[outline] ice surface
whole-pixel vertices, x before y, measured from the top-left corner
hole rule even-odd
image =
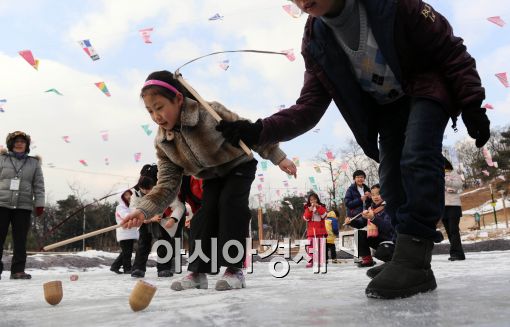
[[[209,289],[174,292],[170,288],[171,281],[183,275],[177,275],[172,278],[157,278],[155,268],[149,268],[145,280],[159,288],[148,308],[140,312],[132,312],[128,304],[128,297],[137,280],[127,275],[116,275],[104,267],[81,270],[58,267],[45,270],[28,270],[33,276],[32,280],[9,280],[9,272],[4,272],[0,285],[0,326],[152,326],[373,326],[510,326],[510,250],[467,254],[467,260],[450,262],[447,255],[435,255],[432,262],[439,289],[433,292],[399,300],[377,300],[365,298],[364,290],[369,280],[365,275],[366,268],[356,268],[350,260],[341,264],[329,265],[327,274],[315,274],[302,263],[297,265],[291,262],[288,276],[281,279],[274,278],[268,271],[268,263],[260,262],[254,264],[254,273],[247,275],[247,289],[219,293],[213,289],[218,276],[209,276]],[[55,307],[45,303],[42,284],[51,280],[62,280],[64,292],[63,301]],[[79,281],[70,281],[71,274],[79,274]]]

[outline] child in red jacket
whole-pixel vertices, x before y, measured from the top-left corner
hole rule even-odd
[[[305,208],[303,218],[307,223],[307,239],[309,240],[308,253],[311,257],[311,253],[314,246],[314,239],[317,245],[324,243],[324,239],[327,235],[327,231],[325,225],[325,220],[327,215],[327,211],[324,205],[320,201],[318,195],[314,193],[309,193],[307,203],[305,204]],[[313,259],[311,259],[305,267],[309,268],[313,266]],[[320,252],[320,246],[318,250]]]

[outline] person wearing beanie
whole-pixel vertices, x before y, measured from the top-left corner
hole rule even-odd
[[[31,139],[29,135],[21,131],[16,131],[8,134],[6,140],[7,150],[3,149],[0,153],[0,279],[3,270],[2,255],[4,243],[10,226],[12,227],[13,253],[10,279],[30,279],[32,275],[25,273],[27,236],[31,223],[31,214],[35,207],[36,216],[40,216],[44,213],[45,197],[45,190],[40,158],[29,156]]]

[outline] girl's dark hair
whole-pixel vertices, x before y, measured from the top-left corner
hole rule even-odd
[[[175,79],[173,74],[168,71],[164,70],[154,72],[148,75],[145,81],[152,80],[157,80],[162,81],[171,85],[177,89],[181,93],[186,97],[194,99],[189,93],[181,84],[178,80]],[[148,85],[143,87],[141,91],[140,96],[142,99],[150,89],[151,94],[163,96],[171,101],[175,100],[176,94],[170,90],[164,87],[157,85]]]
[[[308,194],[307,199],[307,206],[311,206],[310,199],[313,195],[317,200],[318,204],[321,204],[319,205],[323,206],[325,205],[321,202],[319,197],[317,193],[312,192]]]
[[[364,171],[360,170],[356,170],[353,174],[353,179],[354,179],[358,176],[363,176],[366,180],[366,175]]]
[[[451,163],[447,158],[443,156],[444,162],[444,169],[447,170],[453,170],[453,167]]]
[[[137,184],[138,188],[149,189],[153,188],[156,184],[156,183],[151,177],[147,176],[140,176],[140,177]]]
[[[128,189],[129,190],[124,191],[121,196],[121,198],[125,205],[128,206],[130,205],[130,201],[126,199],[125,195],[128,193],[132,195],[133,193],[132,191]]]

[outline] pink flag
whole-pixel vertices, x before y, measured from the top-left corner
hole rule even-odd
[[[82,159],[78,161],[84,166],[88,166],[88,165],[85,160]]]
[[[141,158],[141,153],[139,152],[137,153],[135,153],[134,156],[135,162],[139,162]]]
[[[65,143],[70,143],[70,137],[68,136],[62,136],[62,140],[63,139]]]
[[[147,28],[141,29],[139,31],[140,34],[143,39],[144,43],[149,44],[153,43],[152,42],[150,38],[153,30],[152,26],[151,28]]]
[[[227,59],[225,60],[223,60],[219,62],[219,64],[220,68],[224,70],[225,72],[229,67],[229,60]]]
[[[109,137],[108,131],[106,130],[102,130],[104,131],[100,131],[102,139],[104,140],[102,141],[108,141]]]
[[[499,175],[498,177],[497,175],[497,178],[503,181],[505,181],[505,177],[503,175]]]
[[[485,176],[489,176],[490,175],[488,171],[486,170],[482,170],[482,172]]]
[[[492,110],[495,108],[489,103],[487,103],[482,106],[483,108]]]
[[[489,151],[486,147],[483,147],[482,152],[485,160],[488,166],[494,166],[494,164],[492,160],[492,157]]]
[[[290,49],[286,50],[282,50],[281,52],[285,53],[285,55],[289,61],[294,61],[296,59],[294,53],[293,49]]]
[[[495,16],[487,18],[487,20],[501,27],[503,27],[506,23],[502,20],[500,16]]]
[[[39,62],[37,59],[35,59],[31,51],[32,50],[22,50],[18,52],[34,69],[38,70],[38,66]]]
[[[330,150],[326,151],[326,156],[328,161],[334,161],[335,159],[334,155],[333,155],[332,151],[328,151]]]
[[[282,6],[283,10],[292,17],[295,18],[299,18],[302,14],[302,12],[300,8],[298,7],[293,3],[290,4]]]
[[[345,162],[341,164],[340,169],[345,172],[347,172],[349,168],[349,166],[347,162]]]
[[[510,86],[508,81],[506,72],[502,72],[502,73],[495,74],[495,75],[498,79],[504,86],[506,88],[508,88]]]

